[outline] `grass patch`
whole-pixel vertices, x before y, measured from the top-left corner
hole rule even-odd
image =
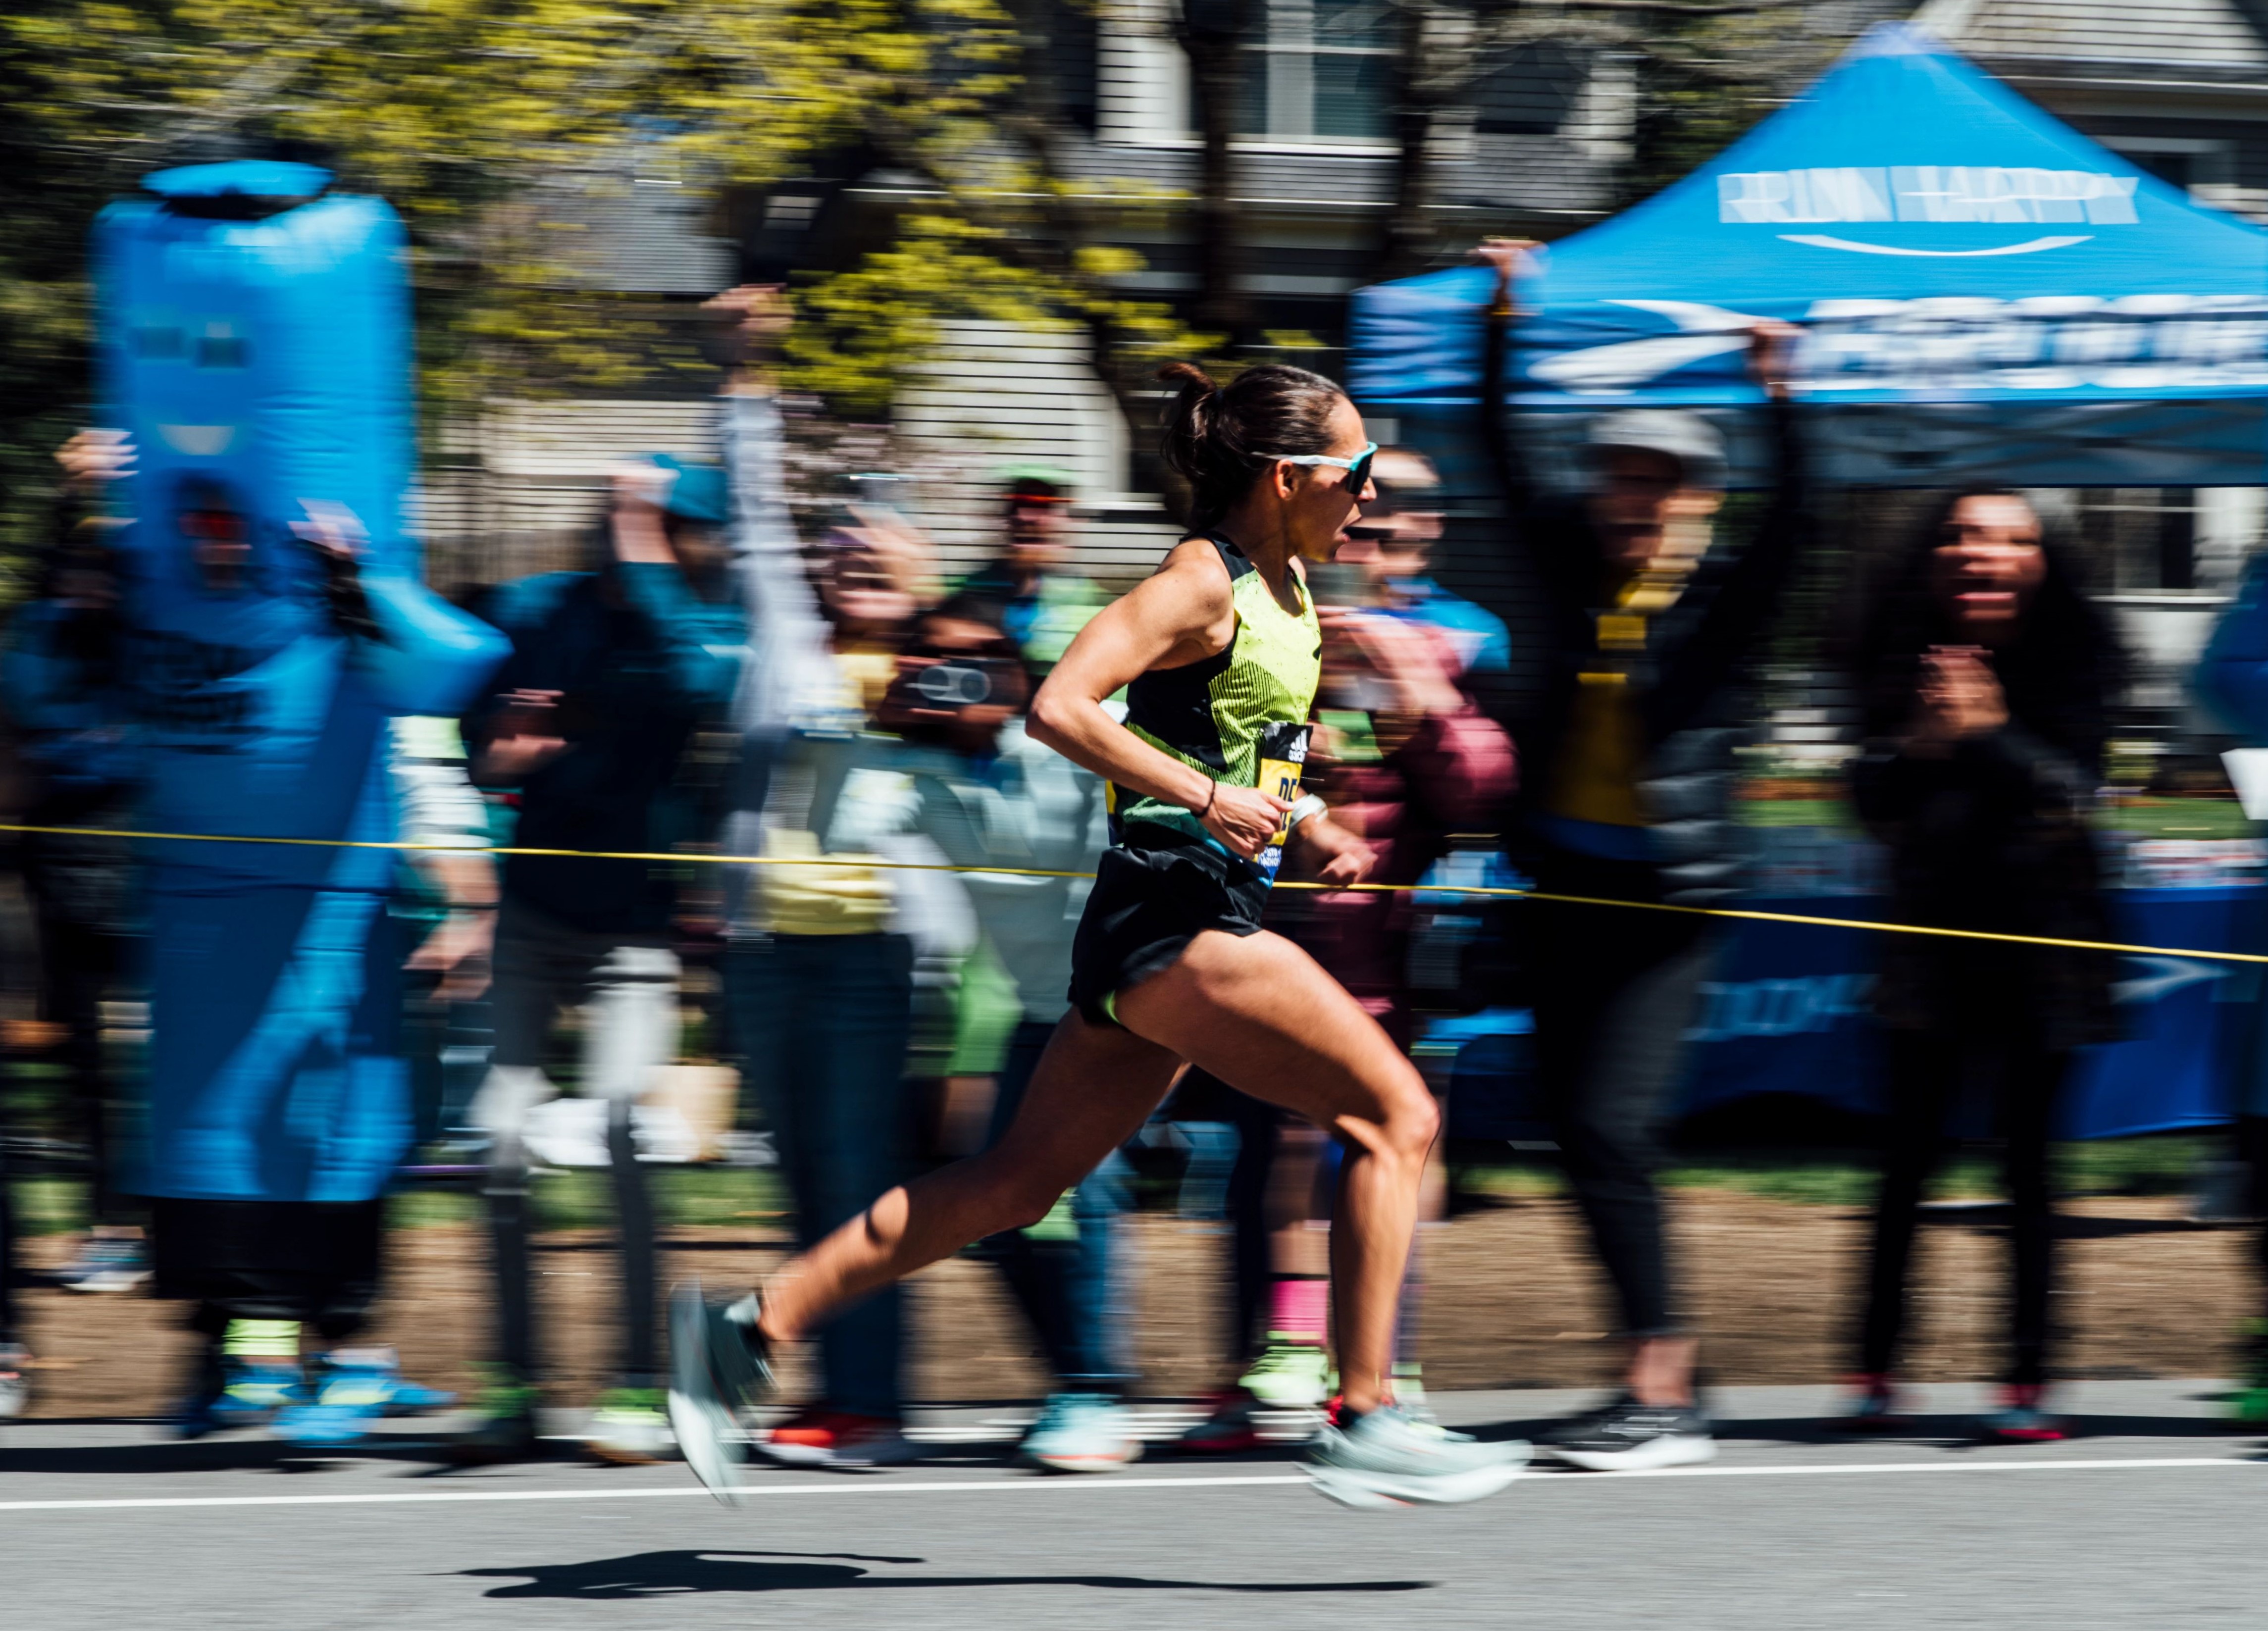
[[[2146,838],[2241,839],[2253,836],[2256,829],[2235,798],[2166,797],[2140,795],[2122,796],[2114,805],[2096,813],[2097,826]]]
[[[691,1168],[655,1171],[649,1173],[656,1221],[663,1226],[756,1228],[783,1224],[788,1209],[784,1183],[769,1169]],[[541,1231],[612,1227],[615,1216],[610,1174],[600,1170],[577,1169],[537,1176],[532,1187],[535,1229]],[[477,1224],[483,1216],[479,1194],[468,1188],[403,1190],[391,1199],[389,1223],[398,1228]]]
[[[1854,1153],[1713,1152],[1674,1162],[1661,1175],[1667,1188],[1723,1190],[1792,1203],[1850,1209],[1873,1206],[1878,1172],[1872,1157]],[[2214,1133],[2183,1133],[2056,1145],[2052,1152],[2059,1193],[2065,1196],[2181,1194],[2191,1191],[2203,1163],[2226,1155],[2227,1139]],[[1502,1200],[1542,1198],[1565,1193],[1565,1180],[1548,1154],[1534,1158],[1459,1167],[1454,1179],[1462,1193]],[[1951,1152],[1938,1168],[1926,1193],[1933,1201],[1997,1199],[2005,1194],[1998,1151],[1977,1148]]]

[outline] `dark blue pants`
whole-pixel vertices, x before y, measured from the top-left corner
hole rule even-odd
[[[1130,1168],[1121,1153],[1114,1150],[1072,1192],[1076,1239],[1035,1239],[1027,1231],[1005,1231],[984,1243],[1040,1339],[1051,1367],[1065,1387],[1080,1392],[1113,1392],[1123,1386],[1132,1374],[1124,1343],[1123,1299],[1125,1239],[1121,1217],[1130,1204]],[[993,1143],[1004,1135],[1020,1107],[1036,1064],[1056,1027],[1052,1023],[1025,1020],[1017,1026],[998,1084],[991,1133]]]
[[[743,1079],[770,1126],[796,1209],[799,1242],[807,1248],[908,1176],[909,1109],[903,1075],[910,1026],[913,951],[905,936],[777,936],[733,944],[724,964],[725,985],[734,1047],[742,1060]],[[819,1328],[825,1403],[838,1409],[895,1417],[902,1405],[902,1296],[895,1285],[855,1304]]]

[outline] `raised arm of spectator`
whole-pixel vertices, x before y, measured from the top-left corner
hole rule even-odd
[[[678,698],[699,709],[721,709],[733,695],[747,647],[744,613],[735,603],[709,604],[696,594],[668,546],[656,481],[670,479],[659,467],[647,467],[618,474],[612,527],[616,553],[615,573],[626,606],[646,623]]]
[[[1800,333],[1790,324],[1764,321],[1750,330],[1749,369],[1763,394],[1774,458],[1771,498],[1767,512],[1744,549],[1727,564],[1711,589],[1701,622],[1675,654],[1646,701],[1649,735],[1656,741],[1690,724],[1738,670],[1751,663],[1813,523],[1808,460],[1793,402],[1793,349]]]
[[[1512,365],[1513,332],[1520,318],[1516,277],[1533,245],[1524,240],[1490,239],[1476,253],[1495,275],[1491,298],[1483,312],[1483,338],[1478,410],[1480,437],[1510,518],[1516,527],[1533,505],[1536,492],[1534,474],[1504,403]]]
[[[734,716],[743,738],[774,739],[784,734],[796,717],[798,688],[828,672],[828,630],[802,561],[799,541],[785,501],[784,424],[762,359],[790,321],[785,302],[777,288],[751,285],[726,291],[707,305],[730,324],[735,365],[718,402],[732,507],[731,556],[739,588],[748,653],[735,700]]]

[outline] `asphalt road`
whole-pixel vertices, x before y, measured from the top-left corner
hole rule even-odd
[[[1290,1454],[1194,1465],[1154,1458],[1120,1475],[1079,1479],[1034,1476],[1006,1466],[996,1409],[934,1417],[935,1456],[919,1467],[863,1476],[770,1473],[741,1510],[717,1507],[674,1466],[614,1470],[570,1462],[441,1473],[410,1436],[381,1451],[309,1461],[254,1437],[177,1446],[143,1424],[39,1423],[0,1430],[0,1624],[17,1631],[363,1627],[2176,1627],[2258,1626],[2268,1613],[2268,1463],[2260,1443],[2214,1421],[2213,1383],[2076,1383],[2062,1395],[2082,1435],[2059,1446],[1982,1450],[1965,1441],[1962,1414],[1983,1402],[1981,1389],[1932,1388],[1920,1432],[1892,1442],[1857,1442],[1817,1429],[1827,1389],[1727,1389],[1715,1398],[1725,1451],[1712,1466],[1653,1475],[1538,1474],[1474,1507],[1379,1514],[1349,1513],[1311,1494]],[[1437,1400],[1446,1419],[1503,1436],[1575,1403],[1568,1394],[1476,1393]]]

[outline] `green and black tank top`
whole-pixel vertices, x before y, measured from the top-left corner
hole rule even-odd
[[[1307,751],[1309,713],[1321,677],[1322,634],[1313,599],[1296,571],[1291,579],[1300,600],[1298,613],[1285,612],[1255,565],[1232,541],[1218,535],[1210,538],[1230,575],[1237,628],[1229,645],[1214,658],[1177,668],[1146,672],[1128,686],[1126,725],[1145,741],[1229,786],[1267,788],[1286,800],[1296,799]],[[1108,788],[1112,841],[1132,848],[1156,849],[1193,844],[1227,853],[1189,810],[1113,785]],[[1253,864],[1270,881],[1281,861],[1281,831]]]

